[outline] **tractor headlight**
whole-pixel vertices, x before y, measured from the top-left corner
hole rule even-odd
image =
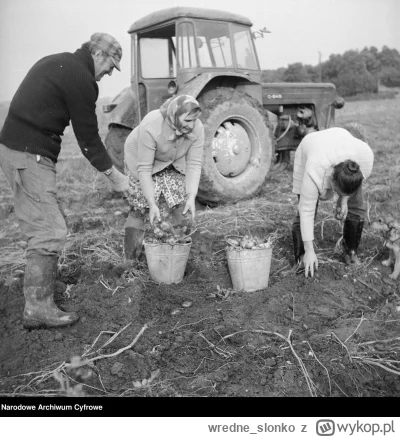
[[[332,106],[336,109],[341,109],[345,104],[345,100],[341,97],[338,96],[332,104]]]

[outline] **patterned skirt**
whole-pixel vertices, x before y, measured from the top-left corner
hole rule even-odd
[[[165,169],[157,173],[152,176],[154,187],[155,201],[160,211],[161,217],[168,217],[172,210],[185,202],[186,187],[185,184],[185,175],[181,174],[170,165]],[[125,174],[128,176],[130,185],[134,191],[133,195],[129,195],[127,200],[132,209],[140,213],[144,216],[148,212],[149,206],[141,188],[139,181],[133,178],[125,161]]]

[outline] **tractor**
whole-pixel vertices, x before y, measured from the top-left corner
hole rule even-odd
[[[131,130],[136,127],[148,112],[159,108],[172,95],[188,94],[197,99],[202,109],[201,119],[205,132],[203,164],[198,194],[198,201],[211,205],[230,203],[253,196],[261,189],[270,175],[283,170],[290,160],[290,151],[295,150],[303,137],[313,131],[325,129],[333,125],[336,111],[344,105],[344,100],[336,95],[335,85],[328,83],[263,83],[261,70],[255,46],[255,33],[251,30],[252,23],[248,18],[231,12],[189,7],[173,7],[152,13],[134,22],[127,32],[131,35],[131,85],[120,92],[103,110],[108,113],[109,130],[105,140],[106,147],[116,167],[123,171],[124,143]]]

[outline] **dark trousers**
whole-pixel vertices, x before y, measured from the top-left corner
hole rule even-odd
[[[358,190],[349,197],[348,202],[348,213],[346,219],[347,220],[359,221],[364,220],[366,211],[364,204],[362,185]],[[298,232],[300,232],[300,215],[298,211],[293,221],[292,229],[298,229]],[[319,201],[317,201],[315,212],[314,219],[315,220],[317,216]],[[300,201],[300,195],[298,195],[298,201]]]

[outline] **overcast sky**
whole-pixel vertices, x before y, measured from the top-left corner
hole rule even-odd
[[[122,72],[115,71],[111,77],[105,76],[100,83],[100,96],[113,96],[130,83],[130,40],[127,30],[134,21],[156,10],[174,6],[193,6],[231,11],[248,17],[253,23],[253,31],[265,27],[273,32],[255,40],[262,68],[273,69],[297,62],[305,64],[317,65],[320,51],[324,62],[332,54],[341,54],[347,50],[374,46],[381,50],[383,45],[400,50],[400,0],[220,0],[122,0],[0,0],[0,101],[10,100],[29,69],[40,58],[50,54],[67,51],[73,52],[95,32],[108,32],[121,42],[123,50],[123,57],[121,63]]]

